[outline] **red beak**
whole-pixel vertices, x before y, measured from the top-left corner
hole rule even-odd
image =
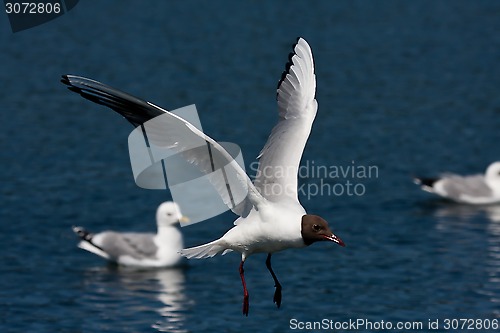
[[[325,239],[326,240],[334,242],[343,247],[345,247],[345,244],[339,237],[332,233],[330,236],[326,235],[323,236]]]

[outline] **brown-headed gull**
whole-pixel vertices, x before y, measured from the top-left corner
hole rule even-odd
[[[297,181],[299,164],[317,111],[317,102],[315,98],[316,82],[312,52],[307,42],[300,37],[293,49],[277,89],[279,120],[272,132],[259,157],[260,162],[256,178],[253,183],[245,172],[222,146],[182,118],[155,105],[93,80],[71,75],[64,75],[62,81],[71,90],[92,101],[109,107],[122,115],[134,125],[140,125],[157,116],[162,116],[162,125],[149,134],[149,140],[155,141],[160,145],[176,151],[205,174],[214,172],[214,160],[232,177],[220,177],[212,180],[214,186],[225,203],[239,218],[234,222],[235,226],[220,238],[207,244],[182,250],[181,254],[188,258],[206,258],[232,251],[241,252],[241,261],[239,270],[244,292],[243,305],[243,314],[248,316],[249,306],[249,297],[244,275],[244,262],[253,253],[267,253],[266,265],[274,280],[276,288],[273,299],[279,309],[281,302],[281,286],[271,266],[271,257],[273,253],[290,248],[300,248],[308,246],[317,241],[331,241],[345,247],[344,242],[332,232],[325,220],[319,216],[308,214],[298,200]],[[210,157],[200,150],[190,149],[188,144],[178,138],[191,138],[202,139],[210,151]],[[243,199],[236,202],[232,193],[245,193]],[[235,180],[231,184],[227,178]]]
[[[500,203],[500,162],[495,162],[489,165],[484,175],[482,174],[463,176],[452,174],[445,174],[437,178],[415,178],[414,181],[416,184],[420,185],[423,190],[460,203],[473,204],[487,204]]]
[[[182,258],[179,253],[183,246],[183,237],[178,227],[179,222],[188,219],[181,214],[178,204],[173,202],[165,202],[159,205],[156,212],[157,230],[157,234],[149,233],[127,232],[106,231],[95,234],[92,234],[83,228],[74,226],[73,231],[82,239],[77,246],[97,255],[109,261],[123,266],[142,267],[171,267],[181,264]]]

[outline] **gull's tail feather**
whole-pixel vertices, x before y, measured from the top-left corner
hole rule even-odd
[[[106,259],[110,259],[110,258],[109,254],[104,251],[101,247],[97,245],[92,241],[93,235],[94,234],[92,234],[82,227],[78,226],[73,226],[72,229],[81,239],[82,240],[78,243],[78,247],[102,257]]]
[[[225,243],[219,239],[212,242],[202,245],[195,247],[184,249],[180,251],[180,254],[185,257],[190,259],[193,258],[199,259],[212,257],[220,253],[224,254],[231,250],[227,248]]]

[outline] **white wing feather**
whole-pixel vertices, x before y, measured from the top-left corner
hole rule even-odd
[[[314,64],[311,50],[308,44],[304,39],[300,38],[294,48],[294,53],[277,89],[277,100],[279,111],[279,122],[273,129],[267,142],[259,155],[260,163],[256,178],[254,183],[264,198],[274,202],[289,200],[298,201],[297,190],[297,175],[300,162],[317,110],[317,101],[315,100],[316,80],[314,72]]]
[[[263,199],[245,172],[225,149],[221,145],[185,120],[174,114],[165,110],[165,114],[155,118],[153,122],[148,122],[144,124],[148,137],[150,145],[170,149],[178,153],[188,162],[196,166],[202,174],[208,175],[210,181],[217,191],[226,205],[237,215],[246,216],[251,208]]]

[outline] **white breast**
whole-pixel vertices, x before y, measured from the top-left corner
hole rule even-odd
[[[275,203],[262,208],[258,211],[252,211],[247,218],[243,218],[239,219],[237,225],[231,229],[222,237],[223,241],[227,242],[228,248],[243,253],[247,255],[260,252],[271,253],[290,248],[305,247],[301,233],[301,220],[306,211],[299,205],[282,205]]]

